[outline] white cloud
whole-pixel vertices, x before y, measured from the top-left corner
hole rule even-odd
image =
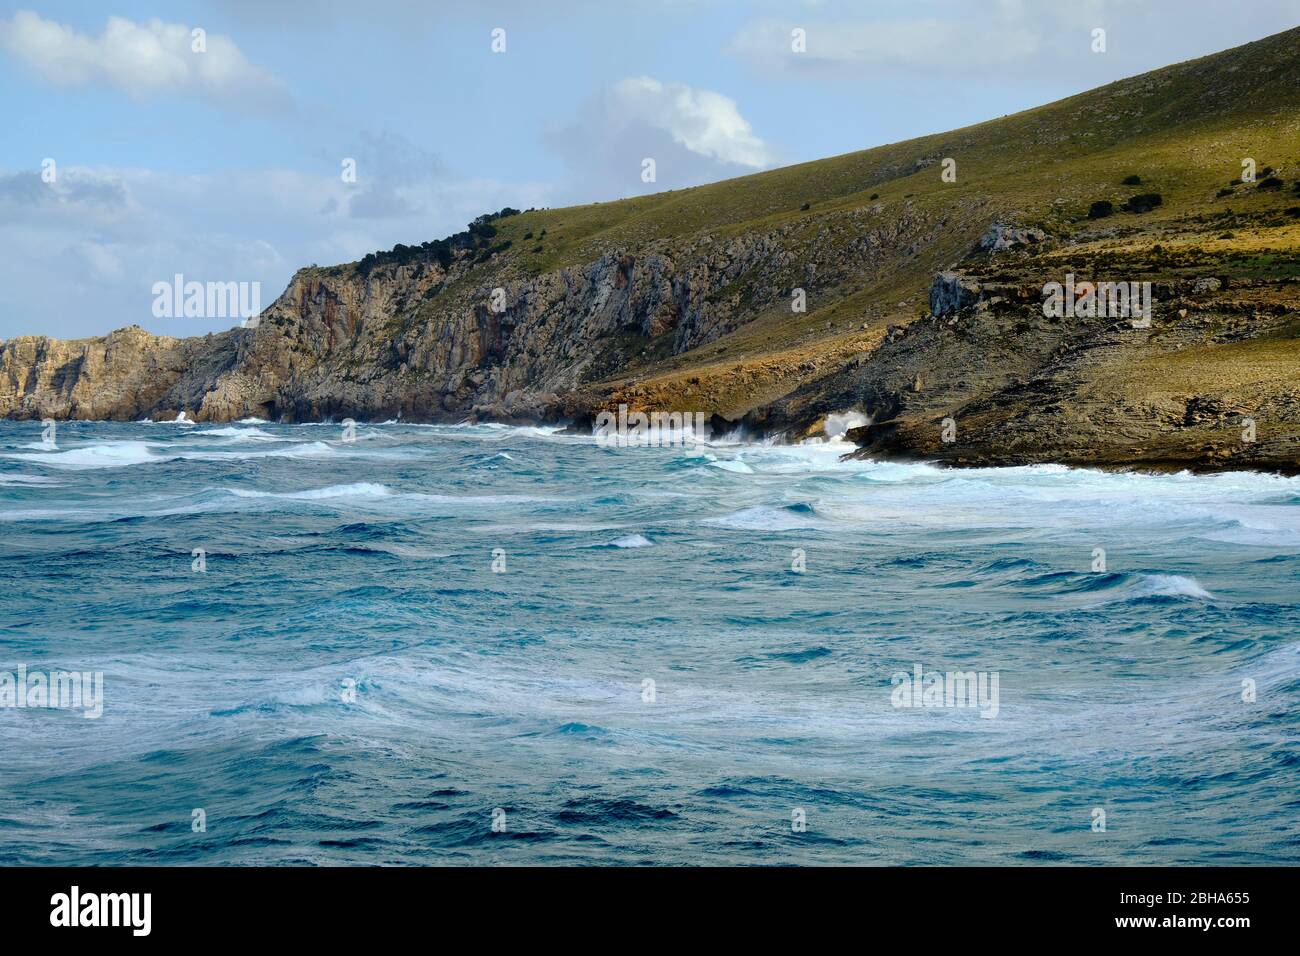
[[[628,123],[639,121],[670,134],[675,142],[704,157],[754,168],[762,168],[772,161],[769,150],[741,114],[735,101],[717,92],[695,89],[683,83],[664,83],[647,75],[619,81],[608,94],[606,108],[611,115]]]
[[[0,20],[0,46],[49,83],[63,87],[111,86],[139,98],[162,93],[187,92],[229,104],[279,109],[291,102],[284,83],[265,70],[250,63],[230,38],[216,33],[203,36],[204,51],[195,51],[191,28],[154,19],[139,23],[120,17],[110,17],[99,37],[78,33],[74,29],[29,11],[19,11],[8,21]]]
[[[773,150],[755,134],[734,100],[720,93],[644,76],[623,79],[593,97],[580,110],[576,121],[547,129],[543,139],[570,167],[570,178],[558,198],[568,201],[586,202],[699,184],[739,175],[769,166],[775,161]],[[655,160],[657,180],[647,183],[642,180],[643,160]]]

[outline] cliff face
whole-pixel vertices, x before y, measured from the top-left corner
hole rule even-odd
[[[280,297],[264,311],[256,328],[185,340],[153,336],[135,326],[101,338],[64,342],[33,337],[10,340],[0,353],[0,415],[22,418],[124,419],[174,417],[180,410],[199,421],[223,421],[253,416],[286,421],[315,421],[327,417],[457,422],[468,417],[542,421],[573,410],[573,396],[590,383],[655,357],[682,356],[734,331],[763,309],[786,307],[796,286],[813,295],[869,269],[885,270],[895,245],[932,243],[946,221],[909,213],[886,217],[876,204],[826,216],[811,244],[790,223],[772,230],[722,237],[707,233],[684,243],[657,241],[636,250],[618,246],[583,264],[528,276],[508,255],[484,269],[473,250],[459,250],[446,267],[435,261],[300,270]]]
[[[0,416],[89,419],[173,418],[314,421],[327,418],[584,422],[621,401],[648,411],[704,411],[761,432],[814,435],[830,413],[855,410],[873,421],[853,434],[867,454],[916,455],[959,463],[1056,461],[1162,466],[1296,468],[1300,439],[1300,165],[1293,148],[1300,131],[1300,36],[1297,30],[979,126],[707,186],[604,204],[507,214],[448,241],[395,249],[348,265],[300,270],[255,327],[178,341],[128,327],[101,338],[64,342],[27,336],[0,343]],[[1045,289],[1072,274],[1085,281],[1151,283],[1155,304],[1149,329],[1106,318],[1052,320],[1041,309]],[[1241,181],[1242,156],[1256,161],[1259,181]]]
[[[43,337],[19,337],[0,343],[0,415],[13,418],[98,419],[133,419],[152,416],[164,402],[171,386],[220,353],[231,335],[182,340],[152,335],[137,327],[128,327],[101,338],[61,341]]]

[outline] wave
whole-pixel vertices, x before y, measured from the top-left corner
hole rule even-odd
[[[725,459],[723,460],[714,460],[709,462],[710,466],[734,473],[749,474],[754,474],[754,469],[741,460]]]
[[[1202,600],[1214,600],[1214,596],[1203,588],[1194,578],[1178,575],[1153,574],[1146,576],[1140,581],[1133,585],[1123,598],[1128,600],[1152,597],[1187,598]]]
[[[295,492],[276,493],[247,489],[232,488],[226,489],[228,493],[241,498],[272,498],[296,500],[320,500],[338,498],[381,498],[390,497],[395,493],[385,485],[368,482],[352,483],[335,485]]]
[[[756,506],[742,509],[720,517],[703,519],[702,524],[741,530],[771,530],[775,531],[816,529],[821,527],[821,523],[816,519],[814,509],[809,504],[796,504],[780,507]]]
[[[47,466],[73,470],[123,467],[166,459],[153,453],[150,448],[159,447],[156,443],[140,441],[115,441],[69,449],[64,451],[29,454],[10,454],[5,457]]]
[[[608,547],[619,548],[640,548],[653,546],[653,542],[641,534],[632,534],[617,539],[604,546]]]
[[[11,475],[0,474],[0,486],[55,486],[64,483],[48,476],[15,474]]]
[[[331,445],[320,441],[297,443],[287,448],[256,451],[215,451],[195,452],[183,451],[167,443],[136,441],[111,441],[57,452],[22,454],[10,454],[5,457],[40,465],[70,470],[120,468],[152,463],[162,463],[184,459],[204,461],[240,460],[268,457],[313,457],[332,454],[336,451]],[[164,453],[156,453],[153,449],[164,449]]]
[[[199,453],[185,452],[179,453],[174,457],[193,460],[244,460],[257,458],[274,457],[296,458],[303,457],[315,457],[336,454],[337,448],[321,440],[294,444],[288,448],[262,450],[258,451],[204,452]]]
[[[244,439],[260,439],[283,440],[258,428],[241,428],[233,426],[226,426],[218,428],[198,431],[192,433],[196,436],[228,437]]]

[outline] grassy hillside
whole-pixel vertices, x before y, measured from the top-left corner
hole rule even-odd
[[[992,221],[1002,219],[1044,229],[1084,265],[1103,250],[1132,252],[1157,243],[1234,274],[1296,274],[1296,242],[1284,211],[1300,203],[1295,187],[1300,166],[1300,30],[1292,30],[1239,48],[1122,81],[1029,111],[957,130],[685,190],[563,209],[537,210],[499,220],[497,242],[510,241],[510,252],[476,267],[478,273],[532,276],[585,263],[611,252],[641,251],[708,236],[719,242],[746,234],[778,235],[797,263],[816,241],[849,244],[861,234],[842,219],[855,210],[875,209],[872,227],[916,218],[940,226],[921,248],[891,248],[878,270],[810,283],[808,312],[792,313],[784,297],[758,305],[736,329],[703,348],[674,354],[650,341],[619,355],[625,366],[593,385],[594,392],[663,404],[706,395],[715,409],[736,416],[872,348],[887,325],[909,323],[926,311],[925,292],[936,272],[961,262]],[[1158,193],[1163,203],[1151,212],[1089,220],[1090,204],[1105,199],[1118,209],[1131,195]],[[1248,158],[1284,183],[1271,191],[1240,183],[1242,159]],[[941,161],[948,156],[957,162],[957,182],[941,181]],[[770,275],[741,278],[736,290],[743,298],[747,284],[772,280]],[[473,272],[461,282],[467,288],[483,280]],[[812,364],[805,374],[789,374],[801,364]]]
[[[906,196],[925,208],[944,209],[964,198],[993,198],[1065,226],[1084,214],[1094,198],[1127,198],[1120,181],[1133,172],[1143,176],[1143,191],[1162,191],[1166,200],[1165,217],[1185,212],[1187,206],[1214,208],[1216,191],[1241,174],[1240,159],[1253,156],[1260,167],[1293,168],[1300,151],[1296,133],[1300,126],[1300,32],[1299,28],[1228,51],[1124,80],[1049,105],[962,129],[698,187],[606,203],[531,212],[498,223],[502,235],[521,250],[538,245],[521,237],[546,231],[541,253],[524,252],[524,265],[538,272],[590,260],[605,249],[712,230],[723,234],[764,229],[789,222],[814,224],[825,212],[862,206],[875,194],[886,204],[900,204]],[[958,182],[941,184],[937,159],[950,156],[958,161]]]

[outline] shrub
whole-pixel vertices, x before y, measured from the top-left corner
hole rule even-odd
[[[395,264],[400,265],[424,259],[435,261],[444,269],[448,268],[453,260],[455,251],[487,247],[489,239],[496,235],[497,229],[490,224],[494,220],[519,214],[519,210],[506,206],[500,212],[483,214],[469,224],[467,230],[443,239],[426,242],[418,246],[410,246],[399,243],[392,250],[369,253],[358,262],[358,270],[366,277],[374,267],[383,264]],[[497,248],[506,248],[507,244]]]
[[[1257,185],[1257,189],[1264,190],[1273,190],[1280,189],[1284,183],[1279,177],[1270,176],[1260,181]]]
[[[1110,216],[1114,211],[1114,206],[1112,202],[1108,200],[1099,200],[1092,203],[1087,214],[1089,219],[1098,219]]]
[[[1233,195],[1233,190],[1229,188],[1224,188],[1219,190],[1216,194],[1216,198],[1221,198]]]
[[[1122,180],[1122,184],[1127,185],[1136,185],[1141,184],[1142,181],[1140,176],[1134,174],[1126,177]]]
[[[800,206],[800,211],[808,211],[810,208],[810,204],[806,202]]]
[[[1121,206],[1125,211],[1135,213],[1146,213],[1162,204],[1162,198],[1160,194],[1154,193],[1134,195]]]
[[[869,198],[869,200],[875,200],[879,198],[879,194],[877,193],[873,193]]]

